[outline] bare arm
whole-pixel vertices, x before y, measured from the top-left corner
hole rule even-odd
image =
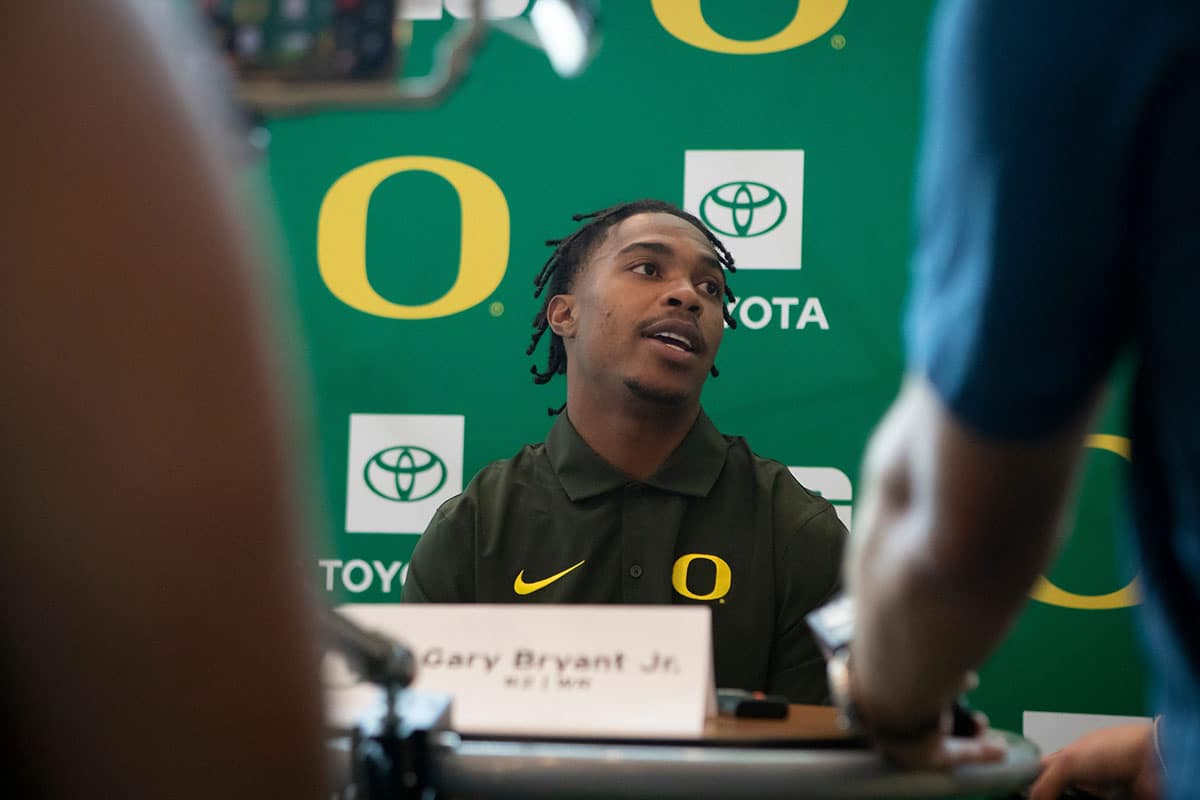
[[[6,43],[0,50],[0,94],[10,114],[0,134],[7,187],[0,205],[5,264],[0,275],[5,311],[0,316],[0,494],[0,582],[6,594],[0,612],[0,646],[5,654],[4,692],[37,794],[58,797],[316,797],[324,795],[319,702],[309,598],[301,580],[293,455],[285,440],[278,358],[265,343],[263,310],[253,296],[253,264],[230,192],[233,177],[215,155],[216,144],[193,125],[214,109],[189,106],[127,2],[116,0],[48,0],[6,7],[0,16]]]
[[[957,694],[965,671],[976,668],[997,644],[1023,604],[1028,590],[1053,553],[1068,490],[1081,455],[1086,418],[1081,418],[1055,437],[1034,443],[1000,443],[985,441],[958,423],[923,379],[910,378],[869,445],[865,468],[866,484],[847,563],[847,579],[858,611],[857,636],[853,646],[854,693],[866,716],[875,723],[901,727],[933,716]]]

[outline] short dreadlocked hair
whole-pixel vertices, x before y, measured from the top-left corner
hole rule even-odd
[[[643,213],[667,213],[687,221],[703,234],[712,246],[722,267],[731,273],[736,272],[733,257],[723,243],[695,216],[669,203],[654,199],[642,199],[583,214],[572,215],[575,222],[588,221],[585,225],[563,239],[549,240],[545,243],[555,249],[534,279],[535,299],[545,294],[545,298],[533,321],[534,332],[525,353],[531,356],[548,329],[547,309],[550,301],[555,295],[569,293],[595,247],[601,242],[610,228],[625,219]],[[561,337],[551,330],[547,365],[544,371],[532,365],[531,370],[535,384],[545,384],[557,374],[565,374],[567,365],[567,354]],[[737,327],[727,305],[723,303],[723,319],[730,328]],[[735,301],[735,297],[726,283],[725,298],[729,304]],[[714,365],[712,375],[717,377],[718,371]]]

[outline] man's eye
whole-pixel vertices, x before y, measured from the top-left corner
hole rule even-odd
[[[637,273],[650,276],[657,275],[658,271],[656,265],[649,263],[643,263],[636,265],[632,270]]]
[[[709,281],[705,281],[702,285],[705,291],[711,296],[716,297],[720,295],[722,291],[720,284],[716,281],[711,280]]]

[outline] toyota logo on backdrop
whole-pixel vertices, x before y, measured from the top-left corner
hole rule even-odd
[[[412,502],[424,499],[437,493],[446,482],[447,472],[445,463],[432,451],[416,446],[403,445],[387,448],[371,456],[364,468],[363,475],[369,489],[380,497],[399,502]]]
[[[701,219],[712,229],[724,235],[743,238],[763,235],[777,228],[787,215],[787,205],[781,193],[764,184],[750,181],[734,181],[719,185],[708,192],[701,201],[699,209]]]
[[[465,418],[460,415],[421,415],[353,413],[350,418],[347,459],[346,508],[346,532],[351,533],[384,533],[421,534],[440,505],[462,491],[462,483]]]

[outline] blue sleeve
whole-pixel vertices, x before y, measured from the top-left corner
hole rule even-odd
[[[1084,409],[1132,326],[1135,303],[1124,303],[1122,187],[1140,100],[1132,82],[1122,74],[1121,26],[1137,3],[961,2],[944,2],[935,20],[926,81],[927,93],[917,198],[917,241],[913,259],[913,282],[905,323],[909,369],[928,378],[954,414],[983,435],[1003,439],[1035,438],[1059,430]]]

